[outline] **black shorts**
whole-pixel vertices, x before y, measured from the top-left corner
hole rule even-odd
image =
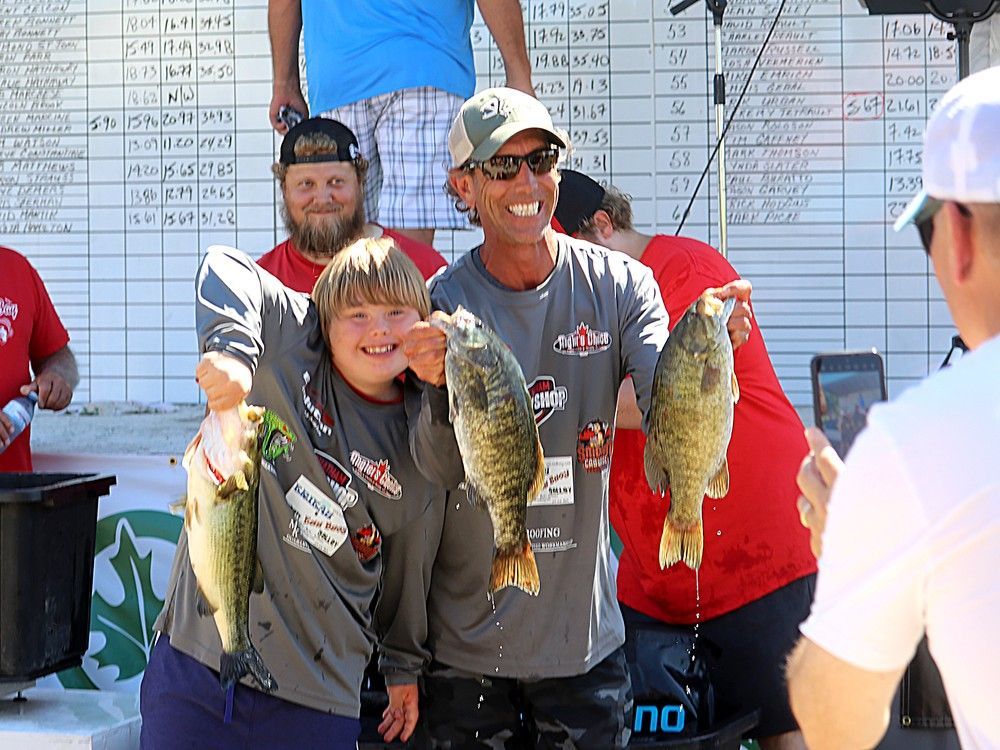
[[[699,626],[699,637],[707,640],[705,651],[710,653],[709,674],[714,690],[717,720],[755,707],[760,709],[760,722],[749,734],[755,737],[768,737],[797,730],[797,724],[790,710],[785,674],[787,658],[799,637],[798,626],[808,616],[814,592],[815,574],[796,580],[773,592],[738,609],[703,623]],[[627,640],[635,627],[641,624],[647,631],[651,624],[661,623],[622,604]],[[664,633],[672,633],[677,626],[664,626]]]
[[[584,674],[570,677],[527,680],[478,676],[434,662],[423,677],[420,726],[415,747],[454,750],[485,748],[509,750],[527,750],[538,747],[572,747],[581,750],[623,750],[628,742],[633,711],[631,687],[623,650],[619,648]]]

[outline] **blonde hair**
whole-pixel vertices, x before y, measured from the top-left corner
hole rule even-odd
[[[422,320],[430,314],[430,299],[424,279],[413,262],[391,238],[361,238],[341,250],[330,261],[317,279],[311,295],[317,308],[324,339],[328,336],[329,324],[346,308],[361,304],[397,305],[416,309]]]

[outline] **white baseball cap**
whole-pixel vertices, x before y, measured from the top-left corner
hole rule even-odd
[[[452,125],[449,135],[449,147],[453,167],[459,167],[470,161],[481,161],[492,157],[511,138],[521,132],[534,129],[543,131],[550,142],[565,149],[568,144],[566,135],[554,126],[549,112],[545,105],[536,98],[518,90],[504,87],[495,87],[477,93],[463,104]]]
[[[923,188],[909,203],[893,226],[896,231],[910,223],[920,223],[934,214],[945,201],[980,203],[1000,203],[1000,67],[992,67],[965,78],[949,90],[941,100],[928,122],[924,133],[922,177]]]

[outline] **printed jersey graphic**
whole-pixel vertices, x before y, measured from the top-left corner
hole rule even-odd
[[[527,386],[531,399],[536,425],[540,425],[550,418],[554,412],[564,410],[568,397],[567,387],[556,385],[555,377],[549,376],[539,376]]]
[[[358,556],[360,562],[366,563],[373,559],[379,552],[382,540],[381,535],[377,528],[373,524],[369,524],[354,532],[350,539],[352,545]]]
[[[612,442],[609,424],[602,420],[594,420],[589,422],[580,432],[578,437],[577,458],[587,472],[598,473],[609,468],[610,464]]]
[[[327,478],[336,500],[345,510],[356,505],[358,498],[358,492],[349,486],[353,478],[344,467],[331,456],[317,449],[313,450]]]
[[[592,329],[584,322],[580,322],[575,330],[557,336],[553,344],[553,350],[563,355],[585,357],[591,354],[602,352],[610,348],[611,344],[611,334],[604,331],[596,331]]]
[[[0,346],[7,344],[13,337],[13,323],[18,316],[19,308],[18,304],[8,298],[4,297],[0,299]]]
[[[319,394],[310,384],[311,376],[307,371],[302,373],[303,384],[301,391],[303,406],[307,420],[310,425],[317,434],[327,437],[332,436],[335,420],[325,409]]]
[[[402,497],[402,489],[398,480],[391,473],[388,459],[374,460],[362,455],[356,450],[351,452],[350,457],[352,469],[370,489],[390,499],[397,500]]]

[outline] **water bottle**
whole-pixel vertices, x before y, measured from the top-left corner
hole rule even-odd
[[[25,396],[21,396],[13,399],[4,406],[2,411],[9,419],[13,428],[7,437],[8,446],[21,434],[33,418],[34,409],[38,399],[37,393],[30,392]],[[0,447],[1,453],[6,447]]]

